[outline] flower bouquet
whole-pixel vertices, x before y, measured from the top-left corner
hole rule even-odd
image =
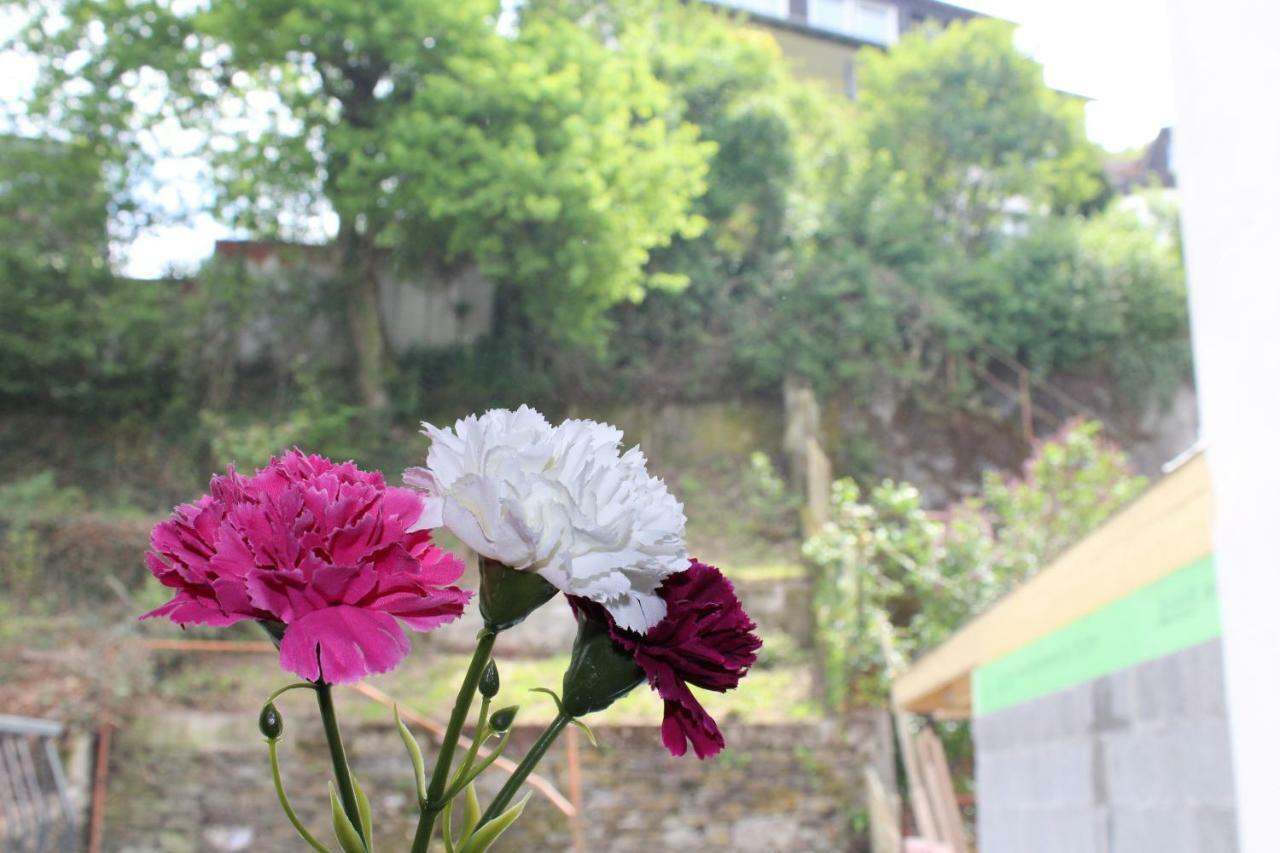
[[[187,624],[224,626],[251,619],[261,625],[278,646],[281,667],[301,678],[269,696],[259,718],[280,806],[303,840],[318,852],[331,849],[301,822],[284,791],[277,749],[284,725],[274,701],[287,690],[313,691],[334,766],[330,795],[333,836],[343,853],[371,853],[375,836],[367,797],[347,764],[331,688],[395,668],[412,650],[404,628],[425,633],[460,616],[474,594],[455,585],[465,570],[461,559],[435,545],[431,531],[443,527],[479,555],[479,607],[483,625],[430,774],[415,736],[396,717],[414,774],[418,823],[411,850],[425,852],[438,826],[447,852],[484,852],[519,818],[528,796],[513,803],[528,775],[567,725],[586,727],[582,718],[602,710],[647,680],[665,703],[660,739],[673,755],[713,756],[724,747],[724,737],[689,686],[722,692],[734,688],[754,662],[761,644],[730,583],[717,568],[687,557],[682,506],[649,471],[638,447],[621,453],[622,431],[590,420],[567,420],[555,427],[529,407],[462,418],[450,429],[423,425],[431,443],[424,466],[404,472],[405,488],[388,486],[381,475],[292,449],[250,477],[233,470],[213,478],[208,495],[181,507],[154,528],[146,564],[159,581],[177,591],[171,601],[145,615]],[[506,748],[517,707],[490,710],[500,691],[494,639],[561,592],[568,598],[578,631],[560,689],[539,688],[554,699],[558,712],[490,802],[482,808],[474,783]],[[470,749],[455,755],[477,691],[481,697]],[[488,757],[480,757],[479,746],[495,739]]]

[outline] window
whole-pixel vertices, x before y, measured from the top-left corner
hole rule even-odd
[[[842,33],[850,33],[845,0],[810,0],[809,13],[809,24],[814,27],[825,30]]]
[[[898,38],[898,8],[894,5],[873,0],[853,0],[852,6],[853,16],[853,34],[858,37],[875,43],[887,45],[895,43]]]
[[[871,42],[884,45],[896,43],[898,36],[898,10],[894,4],[874,0],[810,0],[808,23],[815,28],[856,37]]]
[[[710,0],[716,4],[764,16],[776,18],[787,18],[789,14],[789,0]]]

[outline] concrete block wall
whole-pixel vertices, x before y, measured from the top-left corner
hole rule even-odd
[[[1229,736],[1224,709],[1221,646],[1216,639],[974,720],[979,846],[983,853],[1231,853],[1237,850]]]

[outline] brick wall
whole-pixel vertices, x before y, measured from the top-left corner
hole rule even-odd
[[[985,853],[1230,853],[1237,850],[1229,737],[1225,715],[1220,641],[1215,640],[974,720],[980,848]]]

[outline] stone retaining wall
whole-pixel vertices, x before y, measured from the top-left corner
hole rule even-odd
[[[729,722],[724,728],[731,747],[714,761],[670,757],[660,743],[657,727],[602,727],[595,730],[602,747],[597,751],[582,741],[581,755],[587,852],[635,853],[671,850],[732,851],[859,851],[867,849],[854,828],[862,809],[861,766],[873,760],[887,773],[889,731],[884,715],[868,711],[844,725],[750,727]],[[118,733],[112,753],[105,849],[122,853],[186,853],[190,851],[305,850],[279,811],[271,787],[266,752],[252,715],[193,712],[168,712],[139,719]],[[379,849],[396,853],[406,849],[414,827],[411,770],[394,728],[380,723],[349,727],[347,740],[354,770],[370,795],[379,829]],[[327,755],[315,715],[287,707],[283,763],[286,786],[300,814],[322,838],[328,838]],[[496,849],[510,851],[572,850],[569,822],[536,794],[520,824]],[[557,746],[539,769],[567,793],[565,748]],[[537,729],[517,728],[509,754],[518,756],[537,735]],[[502,774],[492,774],[482,799],[490,797]]]

